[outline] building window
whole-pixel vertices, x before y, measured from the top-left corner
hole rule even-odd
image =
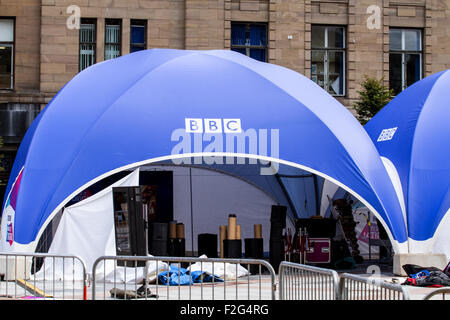
[[[80,43],[79,48],[80,52],[79,55],[80,59],[79,64],[79,70],[81,71],[92,65],[96,63],[96,19],[81,19],[80,26]]]
[[[15,144],[13,143],[19,144],[24,136],[29,127],[33,121],[40,111],[40,104],[8,103],[2,103],[0,106],[0,137],[2,137],[4,143],[11,144],[9,143]]]
[[[131,53],[147,49],[147,21],[145,20],[131,20],[130,27],[130,53]]]
[[[389,74],[390,88],[393,89],[395,94],[398,94],[409,86],[422,79],[422,30],[406,29],[390,29],[390,70]]]
[[[14,19],[0,19],[0,89],[13,89],[14,83]]]
[[[121,54],[121,21],[119,20],[107,19],[105,25],[105,60],[113,59],[119,57]]]
[[[253,24],[247,23],[232,23],[231,28],[231,50],[244,54],[252,58],[260,61],[267,62],[267,25],[258,23]]]
[[[345,78],[346,50],[345,27],[335,26],[312,26],[311,37],[312,44],[311,59],[311,79],[329,93],[336,96],[345,96]]]
[[[26,132],[35,118],[40,112],[40,104],[8,103],[0,103],[0,198],[3,200],[9,178],[19,146]]]

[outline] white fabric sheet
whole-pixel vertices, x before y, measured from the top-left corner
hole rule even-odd
[[[113,205],[112,188],[122,186],[135,186],[139,185],[139,171],[137,168],[135,171],[108,187],[96,194],[65,209],[51,245],[48,252],[49,254],[60,255],[72,255],[80,257],[85,263],[87,269],[86,272],[90,275],[95,260],[101,256],[116,255],[115,236],[115,231],[113,213]],[[55,272],[55,279],[62,279],[63,274],[65,274],[65,280],[69,280],[73,278],[77,280],[82,280],[81,264],[67,259],[63,265],[62,259],[56,259],[46,258],[44,266],[36,275],[37,278],[43,277],[47,280],[52,279]],[[108,269],[113,269],[113,265],[107,264]],[[99,266],[99,269],[103,270],[103,266]]]

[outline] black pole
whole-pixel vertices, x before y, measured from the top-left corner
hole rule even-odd
[[[316,212],[315,214],[317,215],[319,213],[320,215],[320,208],[319,193],[318,182],[317,175],[313,175],[314,185],[315,194]]]
[[[193,216],[193,206],[192,187],[192,168],[190,168],[190,202],[191,220],[191,256],[194,256],[194,241]]]

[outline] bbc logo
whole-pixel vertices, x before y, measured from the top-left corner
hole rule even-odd
[[[237,134],[242,132],[241,119],[217,119],[189,118],[185,119],[186,132],[189,133],[233,133]]]
[[[383,130],[377,140],[377,142],[386,141],[392,140],[392,139],[398,128],[399,127],[394,127],[396,128],[385,129]]]

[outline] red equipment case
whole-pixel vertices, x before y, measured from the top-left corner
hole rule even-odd
[[[308,263],[313,263],[317,264],[324,263],[331,263],[331,240],[328,238],[309,238],[309,247],[306,253],[306,257],[305,262]]]

